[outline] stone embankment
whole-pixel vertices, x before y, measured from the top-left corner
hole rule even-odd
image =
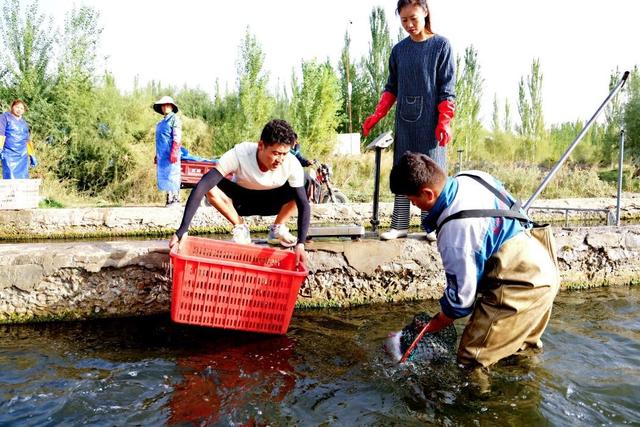
[[[83,319],[99,317],[131,316],[167,313],[170,307],[171,277],[167,240],[152,241],[28,243],[0,245],[0,323],[67,319]],[[409,238],[390,242],[364,239],[360,241],[343,240],[317,241],[309,245],[309,275],[300,292],[297,306],[343,306],[354,304],[420,299],[439,298],[444,284],[444,276],[435,245],[417,233]],[[563,288],[633,284],[640,278],[640,226],[610,227],[556,228]]]
[[[37,238],[59,238],[151,235],[162,236],[171,234],[179,225],[183,212],[183,208],[145,207],[114,207],[112,208],[78,208],[11,210],[0,210],[0,239],[25,240]],[[563,210],[569,208],[582,208],[608,210],[615,213],[616,198],[597,198],[595,199],[565,199],[537,201],[533,206],[560,208],[556,210],[532,210],[531,215],[538,221],[551,221],[562,223],[567,219],[577,222],[592,220],[604,224],[607,216],[603,211],[593,212],[567,211]],[[326,204],[314,205],[312,209],[312,224],[359,224],[369,227],[372,214],[372,203],[354,203],[352,204]],[[192,233],[217,233],[229,230],[228,222],[214,209],[208,206],[199,209],[192,223]],[[640,219],[640,194],[624,194],[621,215],[623,221],[634,221]],[[248,222],[253,229],[264,229],[271,223],[272,218],[251,217]],[[383,225],[388,223],[392,209],[392,203],[381,203],[379,216]],[[418,221],[418,210],[412,206],[414,221]]]

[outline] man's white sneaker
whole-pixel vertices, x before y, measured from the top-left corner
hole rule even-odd
[[[383,240],[393,240],[399,238],[406,237],[408,234],[408,230],[401,230],[391,229],[387,231],[380,234],[380,239]]]
[[[240,224],[236,224],[232,230],[232,239],[235,243],[246,244],[250,244],[251,242],[250,232],[248,226],[244,223]]]
[[[269,231],[267,239],[267,243],[274,245],[281,245],[284,247],[290,247],[294,246],[297,242],[297,238],[290,233],[288,228],[283,224],[274,224],[269,227]]]

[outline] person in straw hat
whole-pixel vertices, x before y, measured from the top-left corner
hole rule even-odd
[[[179,206],[180,202],[180,186],[181,176],[180,157],[181,135],[181,122],[177,115],[178,107],[171,96],[164,96],[153,104],[153,109],[158,113],[163,115],[163,117],[156,126],[156,156],[155,160],[157,165],[157,181],[158,189],[167,192],[166,202],[166,206]]]

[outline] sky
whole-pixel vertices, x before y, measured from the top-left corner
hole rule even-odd
[[[235,88],[238,48],[248,26],[265,52],[265,70],[269,73],[271,84],[290,85],[292,71],[299,72],[302,60],[330,60],[336,66],[344,41],[344,35],[348,28],[352,41],[351,57],[360,58],[368,53],[370,41],[369,16],[375,6],[384,7],[393,41],[397,39],[400,23],[395,13],[396,1],[344,0],[301,1],[283,0],[230,2],[197,0],[80,0],[73,3],[66,0],[40,0],[41,11],[54,17],[55,26],[62,27],[65,13],[75,5],[88,5],[98,9],[103,30],[100,49],[103,66],[114,74],[118,88],[130,90],[136,77],[142,85],[154,79],[168,85],[196,87],[213,94],[216,78],[230,89]],[[433,31],[450,39],[455,54],[462,56],[466,47],[472,46],[477,50],[481,74],[484,80],[481,117],[486,125],[490,124],[494,94],[502,105],[507,98],[511,104],[512,121],[517,120],[518,83],[521,77],[529,75],[533,58],[539,58],[543,75],[543,107],[546,125],[590,118],[608,94],[609,75],[617,68],[623,71],[640,64],[640,1],[634,0],[485,0],[429,0]]]

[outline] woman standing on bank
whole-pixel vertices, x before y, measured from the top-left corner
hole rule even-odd
[[[29,179],[28,166],[35,167],[37,163],[31,139],[29,126],[23,117],[26,110],[26,105],[21,99],[16,99],[12,103],[9,111],[0,115],[0,157],[2,165],[2,169],[3,179]]]
[[[380,100],[373,114],[364,121],[362,135],[367,136],[376,123],[385,116],[397,100],[395,123],[394,166],[405,151],[411,151],[425,154],[432,158],[442,169],[447,170],[446,145],[451,139],[450,123],[454,116],[455,82],[455,67],[453,54],[448,40],[444,37],[433,33],[431,29],[430,11],[426,0],[398,0],[396,12],[400,17],[402,26],[409,36],[394,46],[389,59],[389,76]],[[409,228],[409,215],[410,201],[404,196],[396,196],[390,230],[380,234],[384,241],[406,236]],[[423,211],[422,218],[427,214]]]
[[[158,189],[167,192],[166,203],[166,207],[176,206],[180,206],[180,190],[181,176],[180,149],[182,136],[181,123],[180,119],[177,117],[178,107],[173,99],[169,96],[165,96],[154,103],[153,109],[164,117],[156,125],[156,147],[157,181]]]

